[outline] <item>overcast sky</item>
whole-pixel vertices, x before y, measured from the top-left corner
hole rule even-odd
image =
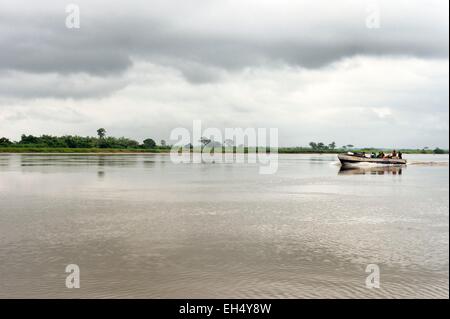
[[[192,120],[202,120],[204,127],[232,128],[237,127],[278,127],[281,146],[306,145],[311,141],[335,142],[339,145],[391,147],[449,147],[449,2],[445,0],[392,0],[388,1],[360,0],[192,0],[48,1],[0,0],[0,135],[16,140],[23,134],[52,134],[95,135],[97,127],[105,127],[109,135],[130,137],[140,140],[145,138],[168,139],[172,129],[178,127],[192,128]],[[67,29],[65,7],[71,2],[80,6],[80,29]],[[376,21],[378,5],[380,28],[368,28],[366,21]]]

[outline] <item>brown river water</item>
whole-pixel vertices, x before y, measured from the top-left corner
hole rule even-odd
[[[335,155],[280,155],[277,174],[260,176],[256,164],[231,163],[197,164],[174,164],[167,155],[13,155],[0,155],[0,298],[231,298],[449,298],[449,179],[448,156],[406,155],[411,164],[401,169],[360,169],[341,171]],[[77,264],[80,269],[80,289],[68,289],[65,285],[67,264]],[[369,263],[380,267],[380,288],[367,289],[365,282]]]

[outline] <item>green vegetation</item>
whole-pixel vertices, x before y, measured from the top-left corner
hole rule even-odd
[[[143,144],[146,148],[151,149],[153,149],[157,147],[156,143],[153,139],[149,138],[150,139],[145,139],[143,142]]]
[[[435,154],[448,154],[448,149],[447,151],[445,150],[439,149],[441,148],[437,148],[432,152]]]
[[[165,153],[170,150],[162,148],[152,149],[129,149],[93,148],[64,148],[36,147],[4,147],[0,146],[0,153]]]
[[[122,137],[119,138],[106,136],[106,129],[101,128],[97,130],[97,137],[85,137],[68,135],[59,137],[48,135],[37,136],[29,135],[22,135],[20,141],[14,142],[4,137],[0,137],[0,153],[133,153],[148,152],[161,153],[168,152],[172,149],[163,139],[159,145],[151,138],[145,139],[142,143],[128,138]],[[321,142],[311,142],[308,147],[284,147],[278,148],[278,153],[285,154],[320,153],[327,154],[344,153],[350,151],[354,152],[377,153],[381,151],[387,153],[393,150],[374,148],[356,148],[350,144],[337,148],[335,141],[328,144]],[[198,151],[207,145],[213,149],[214,151],[247,153],[256,152],[258,149],[254,147],[233,146],[233,141],[227,140],[222,144],[203,137],[201,138],[202,147],[198,150],[194,150],[192,145],[188,145],[184,148],[193,151]],[[405,154],[447,154],[450,152],[439,148],[433,149],[426,147],[420,149],[399,149],[399,151]],[[270,148],[264,148],[265,152],[271,152]]]
[[[311,149],[314,151],[320,152],[333,151],[336,149],[336,144],[335,142],[329,143],[331,144],[326,145],[322,142],[317,142],[319,143],[314,142],[310,142],[309,144]]]
[[[2,137],[4,138],[0,138],[0,147],[4,147],[9,146],[13,144],[9,139]]]
[[[426,150],[422,149],[398,149],[397,151],[401,152],[404,154],[449,154],[449,150],[443,150],[439,148],[437,148],[432,150],[430,149]],[[377,153],[381,151],[385,152],[391,152],[392,150],[383,149],[371,148],[362,148],[356,151],[361,152],[370,153],[375,152]]]
[[[281,153],[293,154],[304,153],[323,153],[325,154],[330,153],[334,154],[339,153],[355,152],[362,153],[362,152],[370,154],[371,153],[376,153],[383,152],[387,153],[392,152],[392,149],[387,149],[371,147],[367,148],[355,148],[355,146],[351,144],[346,145],[336,149],[336,144],[337,143],[333,142],[327,145],[321,142],[311,142],[309,144],[310,148],[304,147],[295,147],[279,148],[278,152]],[[426,147],[422,149],[396,149],[404,154],[449,154],[449,150],[444,150],[437,148],[433,150]]]
[[[104,128],[100,128],[97,130],[97,134],[99,138],[100,139],[104,138],[106,134],[106,130]]]
[[[147,139],[141,144],[134,140],[123,137],[118,138],[114,137],[107,137],[105,128],[99,128],[97,132],[98,137],[85,137],[68,135],[59,137],[58,136],[44,135],[38,137],[31,135],[22,135],[20,141],[13,142],[4,137],[0,138],[0,152],[9,152],[13,153],[34,152],[79,153],[96,153],[105,152],[109,153],[118,152],[163,152],[171,149],[166,146],[157,146],[153,139]]]

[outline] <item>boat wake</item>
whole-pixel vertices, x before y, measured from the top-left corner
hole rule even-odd
[[[444,167],[449,166],[449,162],[445,161],[410,161],[409,160],[408,165],[425,166],[435,166]]]

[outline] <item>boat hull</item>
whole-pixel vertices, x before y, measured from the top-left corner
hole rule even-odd
[[[379,158],[367,158],[359,156],[339,154],[338,158],[343,166],[355,165],[362,164],[387,165],[403,165],[407,164],[407,161],[403,159],[399,159]]]

